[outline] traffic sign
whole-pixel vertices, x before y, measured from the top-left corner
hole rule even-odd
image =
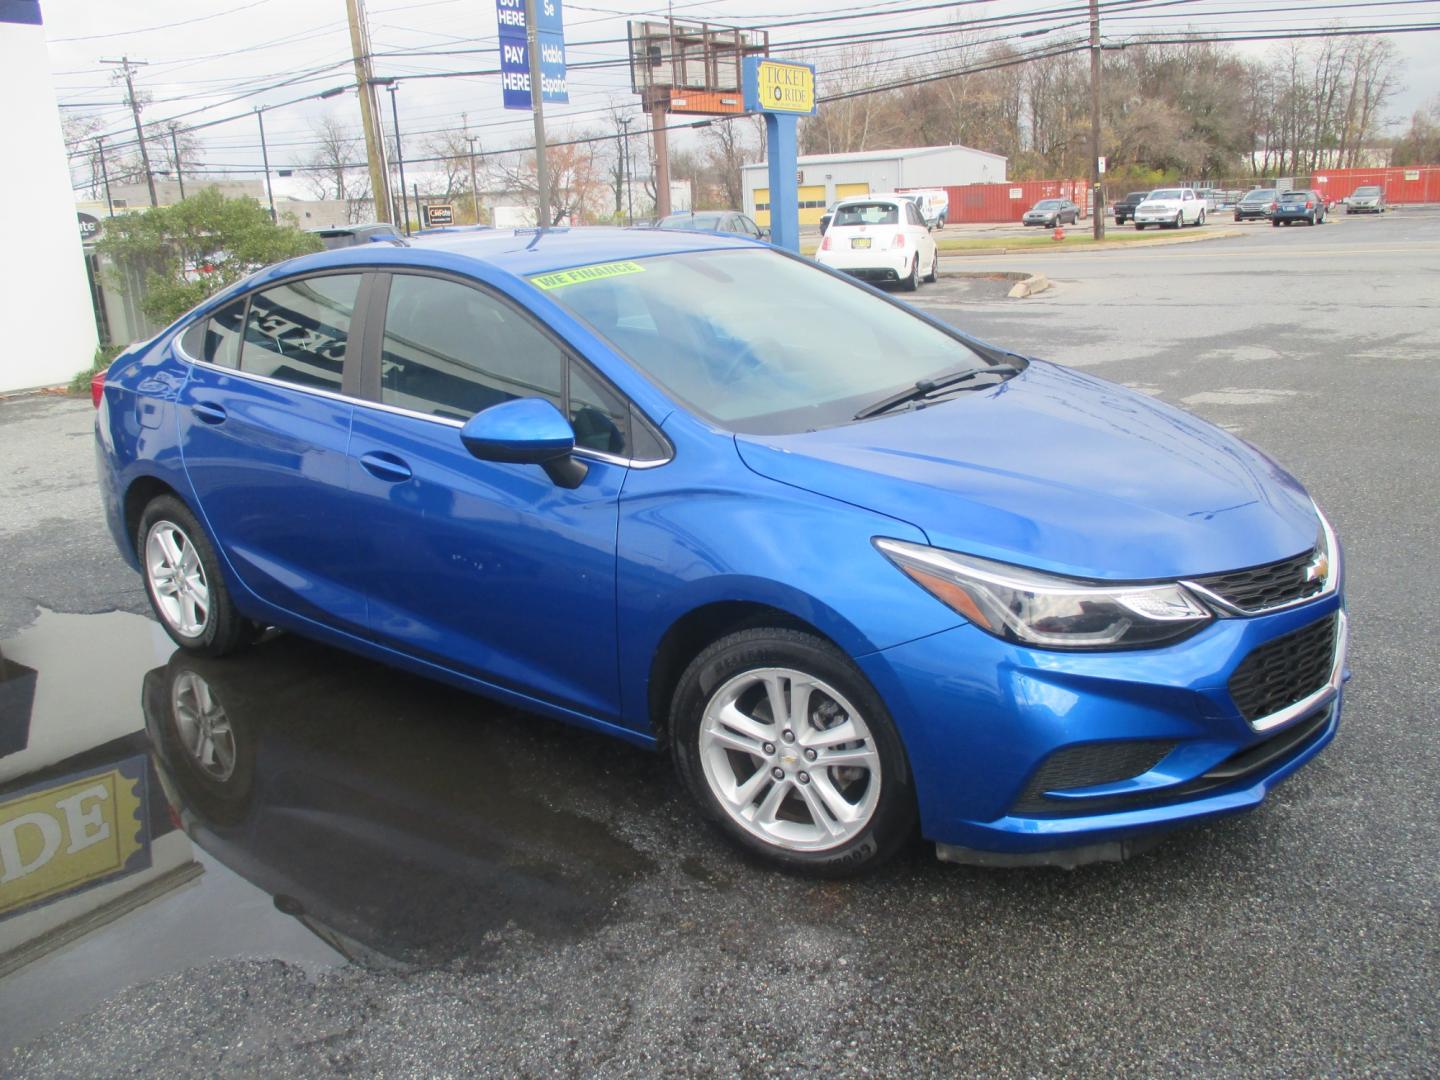
[[[508,109],[532,109],[528,47],[526,33],[525,0],[496,0],[497,21],[501,58],[501,74],[503,106]],[[536,28],[540,59],[542,101],[547,104],[569,104],[561,0],[536,0]]]

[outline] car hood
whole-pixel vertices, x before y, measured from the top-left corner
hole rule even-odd
[[[1249,444],[1181,410],[1105,381],[1034,360],[1021,374],[990,390],[965,392],[940,405],[830,429],[785,436],[737,435],[736,444],[743,462],[760,475],[908,522],[921,529],[935,546],[1074,576],[1113,580],[1172,579],[1251,566],[1292,556],[1316,543],[1318,523],[1308,496],[1294,479]]]

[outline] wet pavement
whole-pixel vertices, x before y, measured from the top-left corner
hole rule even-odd
[[[698,821],[662,758],[283,635],[221,662],[179,657],[152,621],[122,612],[15,617],[0,643],[0,805],[24,797],[57,836],[43,896],[0,884],[0,954],[35,958],[0,977],[0,1073],[9,1076],[1075,1076],[1432,1076],[1440,1056],[1440,715],[1431,544],[1440,522],[1440,475],[1430,466],[1440,421],[1440,371],[1433,351],[1440,315],[1413,277],[1440,257],[1440,221],[1431,221],[1414,258],[1365,254],[1366,237],[1403,235],[1354,224],[1234,247],[1234,261],[1186,252],[1167,286],[1160,255],[1089,256],[1058,265],[1056,294],[1010,307],[969,304],[955,318],[999,342],[1081,361],[1242,431],[1311,485],[1345,540],[1355,676],[1338,740],[1254,813],[1179,833],[1135,861],[1067,872],[987,871],[939,864],[921,843],[869,880],[824,883],[784,875],[749,862]],[[65,499],[21,512],[0,507],[8,573],[0,614],[48,599],[75,612],[131,605],[135,584],[76,497],[74,539],[101,575],[58,575],[65,563],[38,538],[57,529]],[[1300,291],[1282,252],[1331,274],[1328,249],[1347,249],[1345,266],[1368,283],[1360,293]],[[89,407],[20,409],[0,404],[0,460],[13,446],[4,432],[86,424]],[[34,824],[15,852],[28,865],[44,853],[46,826]],[[1158,328],[1139,326],[1128,296],[1150,289]],[[936,312],[961,299],[944,280],[917,298]],[[1264,296],[1273,287],[1297,297],[1293,319]],[[60,443],[56,469],[79,476]]]

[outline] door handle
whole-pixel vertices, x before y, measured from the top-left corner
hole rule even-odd
[[[411,478],[412,470],[404,461],[395,455],[384,452],[371,452],[361,455],[359,460],[362,466],[375,477],[386,482],[400,482]]]
[[[211,402],[197,401],[192,406],[193,410],[201,420],[212,425],[223,423],[227,418],[227,413],[224,408]]]

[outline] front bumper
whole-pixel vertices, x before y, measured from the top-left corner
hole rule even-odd
[[[911,760],[924,835],[952,852],[970,852],[978,862],[995,855],[1066,864],[1043,853],[1083,848],[1100,853],[1130,850],[1154,832],[1256,807],[1274,785],[1298,769],[1333,738],[1339,723],[1346,648],[1343,610],[1338,595],[1271,615],[1217,620],[1190,638],[1168,648],[1120,653],[1065,653],[1017,647],[967,625],[858,659],[894,714]],[[1333,616],[1337,627],[1326,683],[1279,721],[1264,716],[1247,722],[1231,697],[1228,682],[1242,662],[1259,646]],[[1076,786],[1036,787],[1046,763],[1061,760],[1060,751],[1128,752],[1132,748],[1156,748],[1153,762],[1140,760],[1130,774]]]
[[[1178,210],[1165,210],[1137,212],[1133,219],[1136,224],[1172,224],[1176,219],[1176,215],[1182,212]]]

